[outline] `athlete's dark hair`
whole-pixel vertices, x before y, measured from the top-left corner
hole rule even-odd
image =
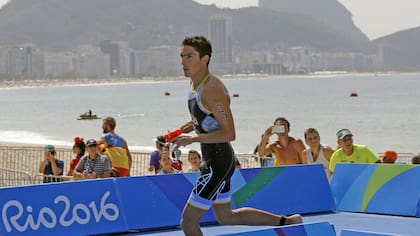
[[[206,37],[202,36],[189,36],[184,39],[182,43],[183,46],[190,46],[194,48],[199,54],[200,58],[201,58],[206,55],[210,56],[209,57],[209,60],[207,64],[208,65],[209,64],[212,52],[212,47],[210,42]]]

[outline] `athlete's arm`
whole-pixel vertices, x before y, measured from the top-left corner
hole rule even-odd
[[[193,131],[194,130],[194,126],[192,121],[188,121],[188,122],[184,124],[179,128],[181,129],[183,133],[188,133]]]
[[[225,87],[218,79],[214,78],[213,80],[208,82],[202,91],[202,102],[205,107],[212,113],[215,119],[219,125],[219,129],[215,131],[208,133],[202,133],[195,136],[185,136],[185,135],[174,138],[173,142],[180,146],[184,146],[190,144],[194,142],[207,143],[218,143],[227,142],[235,140],[235,131],[233,118],[230,107],[230,99]]]
[[[236,136],[234,124],[233,117],[230,107],[230,98],[228,93],[221,81],[216,79],[206,84],[203,90],[202,99],[203,104],[209,109],[218,123],[220,127],[219,129],[213,132],[200,134],[197,136],[193,137],[193,142],[210,143],[214,143],[227,142],[235,140]]]

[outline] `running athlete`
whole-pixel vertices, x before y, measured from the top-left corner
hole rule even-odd
[[[230,107],[230,99],[229,94],[222,81],[210,73],[208,68],[212,51],[210,41],[202,36],[193,36],[183,39],[180,55],[185,76],[190,78],[191,91],[188,97],[188,106],[192,120],[181,126],[182,135],[174,138],[170,141],[180,146],[185,146],[195,142],[200,143],[203,160],[199,177],[184,208],[181,221],[181,225],[185,235],[202,235],[199,222],[205,212],[212,206],[217,219],[220,224],[235,225],[280,225],[302,223],[302,218],[299,214],[288,216],[277,215],[250,207],[231,210],[230,180],[235,168],[234,152],[230,144],[235,138],[235,132],[234,123]],[[185,135],[194,130],[196,135]]]

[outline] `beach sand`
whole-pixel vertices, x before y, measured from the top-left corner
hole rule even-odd
[[[142,78],[112,78],[90,79],[55,79],[33,80],[26,80],[0,81],[0,89],[20,88],[43,87],[51,87],[74,86],[84,86],[105,84],[119,84],[142,83],[146,82],[167,81],[172,81],[184,79],[183,77],[144,77]]]

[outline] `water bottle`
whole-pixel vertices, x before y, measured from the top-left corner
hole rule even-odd
[[[87,177],[88,178],[89,178],[89,174],[91,171],[90,165],[88,163],[85,168],[86,173],[88,174]]]
[[[168,130],[168,133],[164,135],[165,140],[168,142],[173,138],[174,138],[182,134],[182,130],[181,129],[177,129],[173,131]]]

